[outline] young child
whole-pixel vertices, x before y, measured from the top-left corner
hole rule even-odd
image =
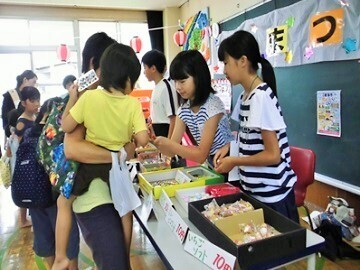
[[[65,132],[72,132],[78,125],[83,123],[86,128],[86,140],[113,151],[117,151],[132,139],[132,135],[139,146],[146,146],[149,139],[147,133],[147,129],[140,102],[136,99],[127,95],[133,90],[136,81],[140,74],[141,66],[133,50],[128,46],[116,43],[109,46],[104,53],[101,59],[100,64],[101,70],[100,83],[104,89],[98,89],[85,92],[77,102],[77,86],[72,87],[69,92],[70,97],[62,118],[62,127]],[[68,263],[65,252],[69,235],[69,225],[66,221],[67,217],[71,214],[71,206],[76,196],[72,195],[68,201],[64,196],[59,196],[58,203],[59,208],[56,231],[56,240],[58,240],[58,235],[63,244],[57,242],[56,259],[53,269],[63,269]],[[82,183],[82,190],[86,189],[90,184],[92,177],[87,177],[88,183]],[[128,222],[131,212],[121,218],[123,222]],[[98,111],[94,108],[102,108]],[[124,265],[129,266],[124,261]]]
[[[7,147],[7,154],[12,157],[12,162],[15,167],[16,151],[19,143],[26,129],[31,128],[34,124],[35,119],[40,107],[40,93],[37,88],[31,86],[27,86],[22,89],[21,94],[21,104],[24,110],[19,117],[16,123],[15,129],[14,133],[9,141],[9,147]],[[26,208],[20,208],[20,219],[21,227],[31,226],[31,221],[27,219],[27,213]],[[18,142],[13,141],[17,138]]]
[[[235,166],[239,166],[240,178],[240,183],[243,189],[257,199],[291,219],[298,222],[298,216],[293,187],[297,179],[295,174],[290,166],[290,153],[286,131],[286,127],[277,98],[276,87],[276,81],[273,69],[270,63],[260,56],[259,47],[253,35],[245,31],[238,31],[221,43],[218,53],[219,59],[225,63],[224,72],[232,85],[241,84],[245,90],[240,96],[240,102],[234,110],[232,117],[240,123],[239,137],[240,143],[238,157],[223,157],[220,153],[215,155],[214,162],[219,173],[228,172]],[[262,78],[257,75],[258,63],[262,68]]]
[[[143,55],[142,61],[144,69],[144,73],[148,80],[155,82],[155,88],[152,93],[150,104],[150,114],[152,126],[156,136],[162,136],[171,138],[172,133],[175,125],[176,113],[178,109],[178,97],[175,89],[164,76],[166,69],[166,59],[164,54],[157,50],[152,50]]]
[[[179,155],[187,159],[200,163],[207,161],[212,165],[213,157],[218,150],[227,144],[233,139],[223,102],[218,97],[214,95],[214,91],[211,85],[211,79],[208,67],[201,53],[195,50],[190,50],[181,52],[175,57],[170,66],[170,76],[175,82],[175,87],[178,92],[185,101],[179,109],[176,119],[174,131],[171,138],[157,137],[154,143],[160,150],[164,154],[170,156]],[[180,144],[183,135],[187,126],[198,145],[197,147],[188,147]]]

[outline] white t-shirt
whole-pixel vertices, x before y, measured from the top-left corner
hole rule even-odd
[[[275,131],[277,136],[281,159],[279,164],[268,166],[239,166],[240,180],[242,187],[256,198],[265,203],[274,203],[280,201],[288,194],[295,183],[297,178],[290,166],[290,151],[286,131],[286,127],[280,107],[277,99],[270,87],[265,82],[256,88],[249,96],[246,100],[242,100],[243,92],[240,96],[236,106],[233,111],[232,118],[240,123],[239,138],[239,156],[249,156],[254,155],[264,150],[264,145],[261,133],[261,130]]]
[[[157,124],[170,124],[170,120],[169,117],[174,115],[175,116],[178,109],[178,99],[176,91],[172,84],[166,81],[170,87],[172,96],[172,99],[170,98],[168,88],[163,79],[157,84],[156,84],[155,88],[152,93],[150,104],[150,114],[152,121],[152,123]]]

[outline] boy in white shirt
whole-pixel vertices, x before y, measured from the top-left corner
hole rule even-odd
[[[143,55],[142,62],[144,69],[144,73],[149,81],[154,81],[156,85],[152,93],[150,104],[150,115],[153,128],[156,136],[162,136],[171,138],[175,123],[176,114],[179,105],[178,100],[178,95],[174,87],[168,80],[163,77],[166,70],[166,59],[164,54],[157,50],[152,50]]]

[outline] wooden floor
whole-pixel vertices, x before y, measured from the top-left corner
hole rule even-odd
[[[19,228],[18,223],[18,208],[12,202],[10,190],[5,190],[1,185],[0,190],[0,270],[44,270],[48,269],[46,263],[39,257],[35,255],[32,249],[33,234],[30,227],[26,228]],[[131,264],[133,270],[141,270],[145,269],[158,270],[166,269],[153,247],[141,229],[138,223],[135,222],[134,227],[133,239],[131,251]],[[335,263],[324,258],[317,258],[317,270],[323,269],[336,270],[343,270],[360,269],[360,260],[340,260]],[[88,270],[93,269],[94,263],[91,256],[91,252],[82,239],[79,257],[79,270]],[[281,270],[302,270],[306,269],[306,261],[300,261]]]

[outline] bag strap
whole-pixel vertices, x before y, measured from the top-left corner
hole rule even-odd
[[[15,106],[15,108],[17,108],[20,102],[20,98],[17,91],[14,89],[12,89],[8,91],[10,95]]]
[[[166,84],[169,96],[170,102],[172,113],[172,115],[176,115],[175,110],[174,100],[172,92],[171,87],[167,79],[163,79],[164,83]]]

